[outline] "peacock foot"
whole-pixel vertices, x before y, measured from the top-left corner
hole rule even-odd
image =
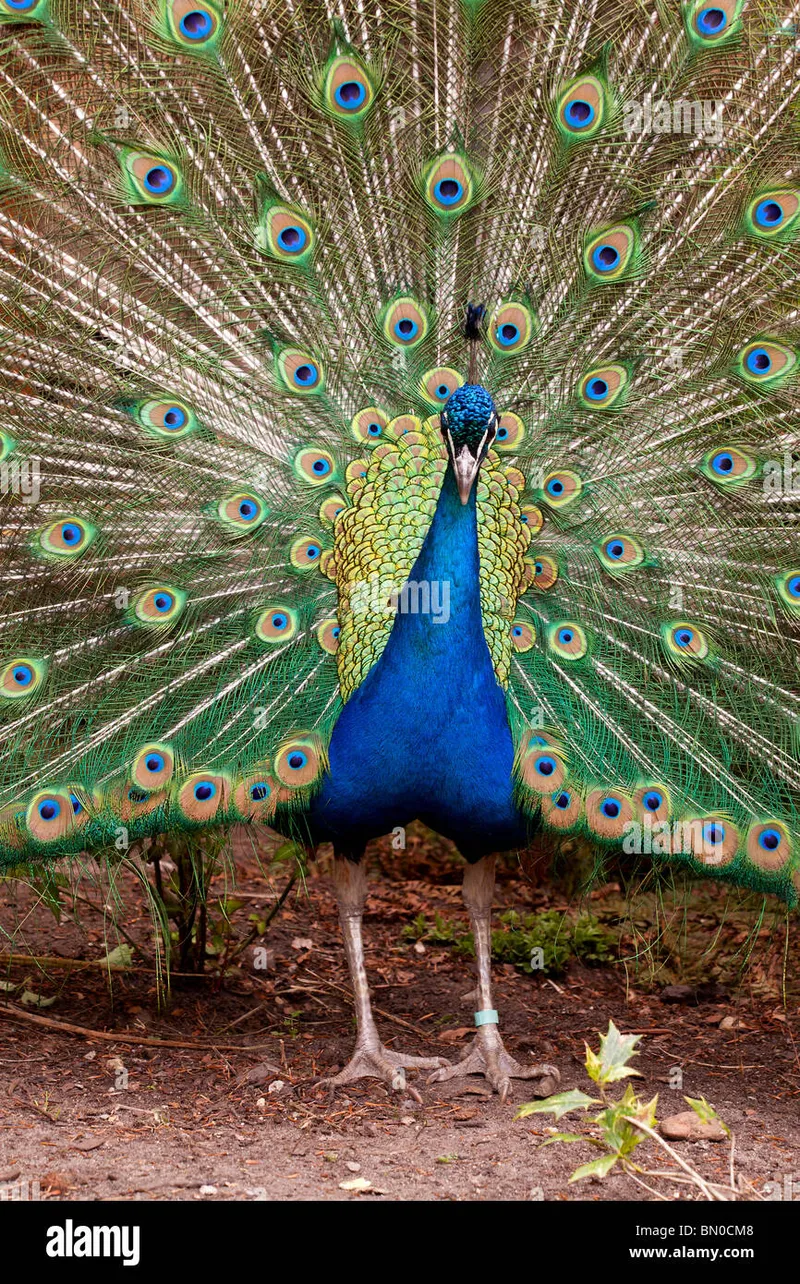
[[[443,1082],[476,1074],[484,1076],[495,1092],[499,1093],[502,1104],[513,1095],[512,1079],[537,1079],[541,1081],[533,1090],[533,1096],[544,1098],[557,1091],[560,1080],[560,1074],[557,1068],[546,1063],[523,1066],[506,1051],[496,1027],[487,1025],[479,1028],[473,1043],[462,1051],[458,1063],[436,1071],[428,1078],[428,1083]]]
[[[377,1040],[373,1043],[357,1045],[352,1058],[342,1071],[335,1075],[318,1081],[318,1086],[326,1086],[331,1090],[366,1077],[374,1077],[381,1080],[397,1092],[406,1092],[420,1104],[422,1099],[417,1091],[406,1082],[405,1069],[431,1070],[450,1067],[450,1063],[440,1057],[422,1057],[404,1054],[388,1048]]]

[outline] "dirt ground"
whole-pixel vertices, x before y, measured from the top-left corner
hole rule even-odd
[[[153,930],[141,880],[122,872],[113,897],[101,878],[88,875],[75,902],[65,889],[58,923],[36,888],[0,881],[0,1187],[36,1182],[42,1198],[70,1200],[649,1200],[658,1197],[623,1174],[569,1184],[571,1171],[600,1153],[588,1143],[540,1145],[554,1128],[551,1116],[514,1117],[531,1092],[518,1082],[514,1102],[501,1105],[479,1078],[434,1086],[409,1075],[423,1102],[367,1079],[332,1095],[314,1081],[346,1062],[355,1030],[326,861],[320,861],[298,885],[270,926],[219,975],[212,955],[203,976],[172,975],[167,999],[159,1004]],[[527,973],[510,963],[495,964],[496,1000],[506,1045],[520,1060],[550,1060],[560,1067],[563,1088],[590,1088],[583,1063],[585,1041],[596,1047],[611,1018],[623,1032],[642,1034],[637,1090],[644,1101],[659,1093],[659,1119],[686,1109],[683,1096],[706,1097],[735,1135],[735,1169],[751,1199],[792,1177],[800,1197],[800,994],[796,961],[800,934],[775,905],[759,920],[760,901],[698,887],[672,897],[647,889],[628,901],[612,880],[593,892],[583,905],[615,934],[615,959],[595,967],[573,960],[562,974]],[[365,921],[368,970],[384,1042],[407,1051],[453,1057],[471,1036],[473,962],[444,941],[415,941],[404,931],[423,913],[427,922],[464,924],[458,861],[422,836],[395,862],[379,849]],[[276,845],[268,835],[258,851],[237,842],[235,894],[227,872],[214,881],[217,898],[238,898],[227,910],[239,940],[280,896],[288,868],[269,864]],[[565,910],[565,894],[509,861],[498,882],[497,910]],[[674,1142],[675,1149],[708,1180],[726,1182],[730,1161],[729,1143]],[[648,1183],[667,1199],[701,1199],[699,1190],[670,1179],[682,1170],[649,1141],[636,1154],[648,1168],[666,1174]],[[119,943],[109,919],[115,911],[135,946],[131,967],[112,974],[92,964]],[[589,1122],[570,1114],[557,1127],[589,1134]],[[79,1026],[86,1033],[71,1034],[41,1021]]]

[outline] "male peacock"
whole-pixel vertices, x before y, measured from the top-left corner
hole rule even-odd
[[[308,845],[334,841],[336,885],[359,1022],[356,1056],[335,1082],[373,1073],[397,1085],[407,1064],[433,1068],[437,1078],[481,1071],[504,1097],[520,1074],[552,1088],[552,1067],[516,1065],[501,1044],[488,976],[494,852],[522,847],[538,824],[638,846],[647,858],[796,900],[800,892],[797,641],[800,636],[800,483],[794,480],[800,327],[799,6],[752,0],[230,0],[0,0],[0,252],[4,594],[0,640],[1,859],[6,866],[231,820],[265,822]],[[417,817],[455,840],[468,862],[464,886],[480,961],[476,1044],[458,1067],[382,1048],[371,1016],[361,940],[364,843]]]

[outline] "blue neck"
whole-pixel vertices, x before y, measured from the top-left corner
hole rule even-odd
[[[399,611],[383,654],[343,709],[330,740],[330,772],[311,808],[311,828],[317,842],[330,837],[340,849],[359,849],[368,838],[385,834],[417,817],[454,841],[468,858],[525,844],[527,830],[512,797],[513,747],[503,691],[497,681],[482,626],[475,491],[465,506],[461,504],[452,467],[448,466],[433,521],[408,581],[428,586],[436,611]]]
[[[416,562],[409,575],[410,582],[427,586],[438,615],[409,611],[398,613],[381,662],[405,670],[410,660],[415,668],[427,670],[427,679],[438,686],[447,682],[456,696],[476,670],[484,672],[491,660],[482,626],[479,573],[480,569],[477,530],[476,495],[474,487],[466,505],[462,505],[452,467],[448,465],[434,517]]]

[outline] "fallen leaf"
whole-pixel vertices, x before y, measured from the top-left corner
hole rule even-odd
[[[130,946],[126,944],[121,944],[107,954],[101,961],[111,968],[121,970],[125,970],[129,968],[133,965],[133,952]]]
[[[441,1032],[438,1037],[440,1041],[447,1043],[453,1043],[474,1032],[473,1031],[474,1027],[460,1027],[456,1028],[450,1029]]]
[[[363,1177],[358,1177],[339,1183],[339,1188],[348,1191],[360,1192],[372,1189],[372,1183]]]
[[[20,1001],[23,1005],[44,1008],[51,1006],[56,1001],[55,997],[46,997],[32,991],[25,989],[20,997]]]

